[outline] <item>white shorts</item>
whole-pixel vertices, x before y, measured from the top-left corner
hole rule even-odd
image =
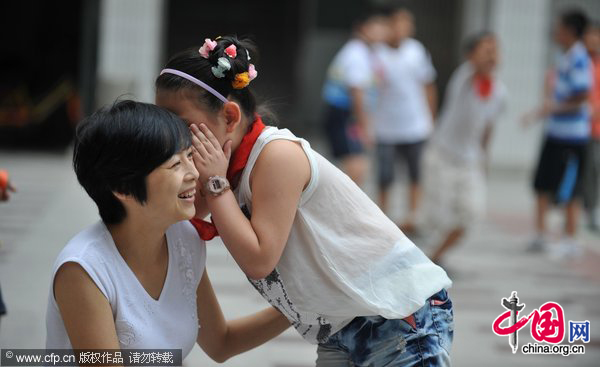
[[[460,165],[447,158],[432,145],[427,147],[423,159],[423,192],[421,221],[423,225],[444,231],[459,228],[468,228],[484,215],[485,209],[486,194],[485,179],[482,166],[478,164],[474,165]]]

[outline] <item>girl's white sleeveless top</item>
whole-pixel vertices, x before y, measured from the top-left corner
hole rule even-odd
[[[46,320],[47,334],[46,349],[71,349],[71,345],[53,293],[54,276],[61,265],[67,262],[77,262],[87,273],[110,303],[120,347],[131,349],[182,349],[182,359],[190,352],[196,341],[199,328],[196,303],[196,291],[205,267],[206,250],[204,241],[200,240],[196,231],[188,221],[179,222],[169,227],[166,234],[169,257],[167,274],[162,292],[158,300],[151,297],[143,287],[118,251],[109,232],[103,222],[99,221],[76,235],[59,254],[54,266],[48,301]]]
[[[268,126],[261,134],[252,150],[236,193],[240,205],[248,217],[252,213],[251,192],[249,181],[250,174],[263,148],[270,142],[277,139],[293,140],[301,145],[310,163],[311,179],[301,197],[289,237],[282,256],[274,271],[264,279],[251,282],[261,295],[288,318],[303,337],[311,343],[323,342],[346,325],[356,316],[380,315],[389,319],[405,318],[421,308],[429,297],[444,288],[449,288],[452,283],[443,269],[431,262],[351,179],[310,147],[308,141],[296,137],[287,129],[282,130]]]

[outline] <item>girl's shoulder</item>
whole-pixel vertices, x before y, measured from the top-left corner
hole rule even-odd
[[[271,171],[276,170],[279,172],[294,171],[304,166],[308,167],[309,164],[308,153],[304,146],[301,139],[294,136],[282,135],[277,135],[266,141],[256,158],[256,163],[255,167],[261,167],[260,171]]]
[[[297,147],[301,149],[304,147],[310,147],[310,144],[302,138],[295,135],[288,129],[282,129],[272,126],[268,126],[260,135],[253,149],[253,154],[261,154],[268,146],[270,151],[293,151],[298,150]]]

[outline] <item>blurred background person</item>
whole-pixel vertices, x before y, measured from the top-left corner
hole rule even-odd
[[[424,226],[441,233],[441,240],[436,246],[431,256],[432,261],[440,263],[442,256],[462,238],[466,232],[485,212],[486,187],[485,182],[485,169],[488,159],[488,149],[494,124],[506,106],[506,86],[495,76],[499,55],[496,36],[490,32],[483,32],[470,37],[467,41],[465,51],[466,60],[455,71],[450,80],[435,131],[426,149],[423,165],[423,210]]]
[[[9,198],[9,192],[16,192],[16,188],[13,186],[9,180],[9,176],[7,170],[0,170],[0,201],[7,201]],[[6,307],[3,300],[1,290],[0,288],[0,318],[6,314]],[[0,248],[2,247],[2,243],[0,238]]]
[[[599,181],[600,173],[600,22],[594,22],[587,30],[584,37],[584,42],[592,62],[593,84],[590,94],[590,110],[591,138],[588,146],[584,176],[583,200],[588,222],[588,228],[593,231],[598,232],[600,229],[597,210],[600,180]]]
[[[1,290],[0,288],[0,325],[1,323],[1,319],[6,313],[6,307],[3,300]]]
[[[325,102],[325,129],[333,157],[340,160],[342,170],[354,181],[359,185],[363,183],[365,175],[368,169],[368,160],[365,154],[365,148],[369,148],[373,145],[372,130],[370,121],[376,90],[377,74],[372,49],[373,44],[384,40],[387,30],[383,17],[370,11],[355,21],[352,36],[336,54],[328,69],[323,89],[323,98]]]
[[[554,39],[562,52],[558,58],[554,69],[552,98],[545,101],[544,105],[535,112],[535,117],[546,120],[544,141],[534,179],[536,198],[535,224],[536,234],[529,247],[529,251],[542,251],[548,242],[546,223],[547,213],[553,203],[564,205],[565,227],[564,234],[556,255],[560,256],[578,254],[579,248],[576,239],[577,225],[582,189],[582,175],[585,157],[585,148],[590,136],[589,114],[586,106],[592,83],[591,63],[584,45],[581,41],[588,23],[586,15],[578,10],[570,10],[562,13],[555,24]]]
[[[388,207],[390,187],[394,180],[395,165],[398,157],[407,165],[409,179],[408,213],[400,224],[401,230],[411,232],[414,228],[414,220],[420,196],[420,161],[422,150],[432,130],[436,106],[437,92],[435,84],[436,72],[431,62],[429,54],[423,45],[412,37],[415,31],[414,16],[406,7],[398,6],[387,11],[389,30],[387,42],[377,46],[375,56],[381,66],[383,81],[379,89],[377,106],[374,116],[374,128],[377,145],[378,184],[379,192],[378,202],[382,211],[387,212]]]
[[[5,170],[0,170],[0,201],[6,201],[9,199],[11,191],[12,193],[16,192],[16,189],[12,183],[10,182],[8,172]]]

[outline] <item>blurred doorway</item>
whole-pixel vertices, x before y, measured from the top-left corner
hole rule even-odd
[[[300,27],[302,1],[260,1],[232,0],[227,2],[169,1],[167,7],[165,58],[191,46],[201,46],[205,38],[213,39],[220,35],[236,34],[240,36],[251,36],[258,45],[260,56],[257,66],[259,77],[252,83],[261,101],[263,96],[285,122],[290,115],[291,105],[297,100],[297,89],[295,71],[298,60],[298,44],[303,35]]]
[[[97,21],[97,0],[78,1],[74,0],[51,2],[40,0],[28,0],[24,1],[5,1],[0,4],[0,31],[3,35],[3,46],[0,50],[0,147],[5,148],[25,147],[30,148],[65,148],[72,139],[74,127],[82,114],[82,95],[88,100],[89,91],[93,91],[93,81],[95,57],[95,48],[94,25]],[[84,48],[93,53],[87,58],[83,58],[82,52]],[[83,79],[87,80],[86,87],[80,84]],[[82,70],[86,71],[86,76],[82,78]]]

